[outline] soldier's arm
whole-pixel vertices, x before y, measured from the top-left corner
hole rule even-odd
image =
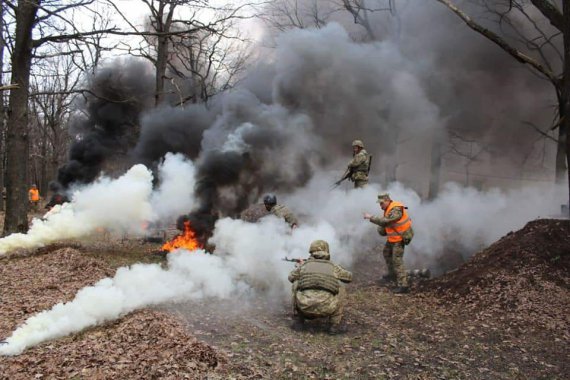
[[[335,277],[336,277],[341,281],[347,283],[351,282],[352,280],[352,274],[351,272],[344,269],[340,266],[335,264],[334,271]]]
[[[300,276],[300,267],[299,267],[290,272],[290,273],[288,277],[289,282],[293,283],[294,282],[299,280]]]
[[[354,168],[359,166],[367,161],[367,159],[366,155],[361,152],[361,153],[356,154],[350,162],[348,166],[350,170],[350,168]]]
[[[380,226],[385,226],[398,220],[402,217],[403,213],[402,208],[400,207],[394,207],[386,217],[374,216],[370,218],[370,222],[376,224]]]
[[[298,221],[296,217],[292,212],[288,210],[288,211],[285,215],[285,220],[291,227],[296,226],[298,226]]]

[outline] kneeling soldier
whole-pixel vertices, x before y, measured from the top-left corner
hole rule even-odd
[[[346,292],[342,282],[347,283],[352,281],[352,273],[346,270],[330,261],[329,245],[326,241],[317,240],[311,243],[309,251],[311,256],[308,260],[304,261],[294,270],[290,273],[288,278],[293,284],[293,303],[294,309],[297,314],[298,321],[302,323],[304,319],[325,318],[330,318],[330,324],[329,333],[334,334],[338,333],[346,297]]]

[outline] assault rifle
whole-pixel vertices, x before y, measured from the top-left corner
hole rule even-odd
[[[332,190],[339,186],[345,180],[351,178],[353,172],[353,168],[349,167],[345,173],[342,178],[334,183],[331,189]],[[368,160],[368,168],[366,174],[369,175],[371,166],[372,159],[373,155],[369,155]]]
[[[298,264],[306,260],[298,258],[290,258],[286,257],[281,260],[289,262],[294,262]]]

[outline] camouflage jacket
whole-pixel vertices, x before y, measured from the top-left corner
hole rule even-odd
[[[403,210],[399,207],[394,207],[387,216],[374,216],[370,218],[370,222],[380,226],[383,227],[387,226],[389,224],[399,220],[402,216],[403,214]]]
[[[310,317],[326,317],[331,315],[339,308],[341,301],[341,293],[335,295],[326,290],[316,289],[296,290],[303,270],[303,264],[294,270],[289,275],[289,281],[293,283],[294,302],[296,310],[303,315]],[[333,270],[334,276],[340,281],[349,283],[352,279],[352,273],[343,269],[340,265],[333,264]]]
[[[284,219],[292,228],[294,225],[298,225],[298,221],[295,215],[285,206],[280,204],[277,204],[271,208],[270,213],[278,217]]]
[[[344,269],[339,265],[333,263],[334,267],[334,276],[339,280],[343,282],[348,283],[352,281],[352,273]],[[291,271],[288,277],[289,281],[293,283],[294,282],[299,280],[303,269],[303,264]],[[312,260],[310,257],[306,262]]]
[[[362,149],[360,152],[354,155],[352,160],[348,163],[348,169],[351,173],[351,181],[360,180],[365,180],[368,178],[369,162],[369,156],[366,150]]]

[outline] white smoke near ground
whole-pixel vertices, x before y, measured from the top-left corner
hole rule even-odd
[[[300,215],[301,225],[293,230],[282,220],[270,215],[255,224],[228,218],[217,220],[211,241],[216,247],[215,255],[206,254],[201,250],[195,252],[179,251],[169,254],[167,266],[137,264],[131,267],[120,268],[114,277],[103,279],[93,286],[82,289],[71,302],[56,305],[51,309],[31,317],[6,340],[6,345],[0,346],[0,355],[17,355],[27,348],[47,340],[54,339],[119,317],[137,309],[162,303],[194,300],[212,297],[223,299],[251,295],[285,295],[290,285],[286,276],[293,266],[281,260],[285,257],[307,258],[309,244],[319,238],[329,242],[332,260],[349,268],[354,261],[370,253],[370,248],[384,241],[376,232],[375,226],[362,219],[362,212],[381,212],[375,201],[378,193],[386,191],[408,206],[416,234],[412,243],[406,250],[406,261],[421,261],[429,266],[450,241],[459,242],[465,251],[470,253],[482,244],[489,244],[509,231],[521,227],[531,219],[556,213],[563,191],[555,188],[546,189],[530,188],[506,192],[494,190],[484,192],[449,184],[435,201],[423,203],[415,192],[398,183],[391,184],[385,189],[374,183],[364,189],[339,189],[324,193],[330,179],[326,173],[313,179],[308,186],[284,198],[283,202]]]
[[[376,202],[378,194],[388,192],[394,200],[402,201],[408,208],[408,212],[413,221],[415,235],[412,242],[406,249],[406,262],[429,267],[439,273],[437,259],[443,255],[449,247],[457,249],[465,259],[509,232],[523,227],[527,222],[538,218],[553,217],[560,214],[560,205],[564,203],[565,187],[552,185],[529,187],[504,191],[496,188],[482,191],[452,183],[447,183],[434,201],[422,201],[421,197],[414,191],[397,182],[391,183],[386,188],[378,184],[370,184],[366,189],[347,189],[337,189],[323,193],[323,190],[330,186],[331,178],[326,172],[312,179],[306,187],[284,197],[283,202],[299,213],[306,215],[305,221],[310,223],[326,220],[334,227],[337,238],[343,244],[339,247],[342,252],[351,252],[350,257],[355,258],[370,251],[370,248],[384,243],[385,239],[377,234],[375,225],[363,219],[363,213],[367,212],[381,216],[383,212]]]
[[[40,247],[60,240],[81,238],[102,228],[124,232],[140,232],[141,223],[152,218],[152,211],[149,199],[152,189],[152,174],[144,165],[135,165],[122,176],[117,179],[102,177],[91,185],[78,189],[73,193],[71,202],[60,206],[48,213],[44,219],[34,219],[31,227],[27,234],[19,233],[12,234],[0,240],[0,254],[5,254],[12,250],[20,248],[28,249]]]
[[[31,317],[12,334],[0,348],[0,355],[17,355],[27,348],[48,340],[55,339],[119,317],[137,309],[162,303],[202,299],[209,297],[224,299],[257,292],[282,295],[288,290],[287,274],[292,268],[291,264],[281,260],[284,256],[307,257],[309,244],[317,236],[335,243],[335,231],[330,225],[324,222],[314,226],[304,226],[293,232],[284,221],[271,216],[256,224],[225,218],[218,221],[212,241],[216,244],[216,255],[210,255],[199,249],[191,253],[181,250],[169,254],[166,269],[156,264],[136,264],[130,267],[119,268],[113,278],[105,278],[93,285],[80,290],[72,301],[58,304],[48,310]]]
[[[113,278],[102,279],[94,285],[81,289],[72,302],[58,304],[53,307],[30,318],[12,334],[0,348],[0,355],[17,355],[27,348],[44,341],[57,338],[116,318],[139,308],[164,302],[211,297],[225,298],[241,288],[247,288],[245,284],[235,280],[232,274],[224,264],[222,258],[197,251],[192,254],[180,251],[169,254],[167,269],[155,264],[147,265],[137,264],[130,267],[119,268]]]
[[[28,249],[40,247],[57,241],[82,238],[102,229],[119,234],[143,235],[145,232],[143,227],[148,221],[170,223],[174,217],[188,211],[193,207],[194,165],[182,156],[169,154],[158,168],[159,186],[153,193],[153,175],[144,165],[136,165],[119,178],[102,177],[92,184],[77,188],[73,193],[70,202],[54,208],[41,219],[34,219],[31,227],[26,234],[18,233],[10,235],[0,240],[0,256],[16,249]]]

